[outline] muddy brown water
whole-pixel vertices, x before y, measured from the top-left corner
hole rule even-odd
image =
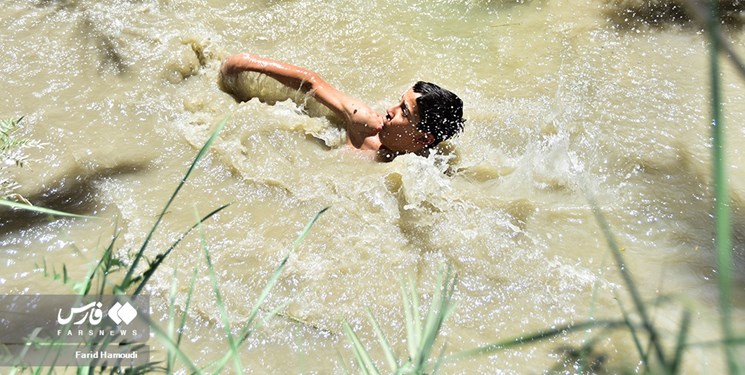
[[[0,28],[1,117],[23,117],[23,135],[46,143],[42,149],[29,149],[29,163],[10,172],[23,185],[19,192],[37,204],[103,218],[107,220],[49,219],[4,210],[0,219],[0,291],[7,294],[72,293],[72,287],[44,276],[42,264],[61,273],[63,263],[72,279],[82,279],[118,230],[117,251],[124,258],[140,247],[151,226],[207,137],[223,117],[232,116],[215,144],[180,193],[149,246],[148,257],[155,257],[201,216],[224,204],[231,204],[203,227],[231,324],[240,327],[269,276],[307,222],[320,209],[330,206],[291,260],[264,311],[288,305],[245,343],[240,356],[247,373],[339,373],[352,363],[352,352],[340,326],[348,319],[370,348],[378,348],[364,311],[369,307],[400,354],[407,348],[398,286],[407,274],[418,280],[426,301],[444,264],[452,264],[459,277],[456,310],[442,332],[450,353],[570,322],[622,316],[616,296],[630,309],[631,305],[587,200],[592,195],[607,218],[646,300],[674,295],[675,299],[650,310],[668,341],[674,339],[682,305],[693,311],[692,342],[719,338],[709,163],[708,43],[702,31],[675,22],[648,27],[641,23],[619,24],[619,4],[596,1],[435,1],[431,3],[347,1],[3,1]],[[255,99],[241,104],[217,87],[219,63],[227,54],[248,51],[314,69],[335,86],[383,111],[417,80],[433,81],[458,93],[465,102],[466,129],[445,154],[429,157],[406,156],[380,164],[342,145],[343,135],[325,118],[311,117],[290,100],[270,105]],[[228,351],[199,236],[193,234],[180,244],[149,284],[153,313],[165,326],[169,292],[175,287],[177,311],[183,308],[193,271],[198,273],[183,349],[200,366]],[[734,320],[741,333],[745,323],[743,311],[745,158],[742,154],[745,82],[724,62],[725,117],[736,250]],[[577,346],[589,335],[579,334],[446,365],[445,373],[537,373],[557,367],[562,347]],[[595,348],[609,370],[640,367],[630,335],[619,332],[602,336]],[[715,348],[694,348],[687,352],[685,373],[718,373],[722,368],[722,353]],[[735,50],[745,54],[741,31],[732,33]]]

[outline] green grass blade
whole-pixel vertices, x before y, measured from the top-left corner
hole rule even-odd
[[[705,348],[712,347],[728,345],[737,346],[745,346],[745,336],[739,337],[733,337],[729,341],[721,340],[711,341],[695,342],[686,344],[686,347],[701,347]]]
[[[410,279],[409,290],[410,294],[412,303],[412,312],[414,319],[414,331],[416,335],[414,342],[417,343],[421,340],[420,334],[422,331],[422,326],[420,312],[420,297],[417,288],[417,284],[411,276]]]
[[[192,276],[188,293],[187,294],[184,310],[181,315],[181,319],[177,331],[175,345],[180,348],[181,341],[188,314],[191,298],[192,297],[198,271],[198,267],[195,267]],[[176,361],[176,355],[168,351],[166,367],[166,373],[169,374],[173,373],[173,369]],[[169,323],[174,319],[173,315],[174,309],[174,299],[172,299],[169,306]],[[172,338],[172,332],[169,326],[168,336]],[[173,280],[176,280],[175,276]]]
[[[284,303],[271,310],[267,313],[263,315],[262,319],[258,320],[258,321],[254,326],[254,330],[259,329],[270,320],[276,316],[282,311],[286,309],[290,304],[290,300]]]
[[[195,206],[195,211],[200,232],[200,238],[202,245],[214,294],[219,310],[225,333],[230,351],[230,358],[232,359],[234,368],[236,374],[242,373],[242,367],[238,353],[238,345],[231,331],[230,321],[227,310],[221,295],[216,273],[211,258],[205,236],[202,230],[197,209]],[[222,366],[217,371],[218,373],[222,371]]]
[[[359,365],[362,372],[366,374],[379,374],[379,371],[373,362],[369,354],[362,344],[361,342],[350,326],[347,321],[344,321],[343,326],[344,331],[348,338],[352,343],[355,357]]]
[[[92,287],[95,276],[99,273],[101,280],[101,284],[97,295],[103,295],[105,290],[107,276],[113,265],[112,259],[114,247],[114,245],[120,233],[116,232],[111,241],[94,267],[90,268],[84,280],[74,284],[73,289],[75,292],[81,295],[87,295]]]
[[[626,322],[614,320],[594,320],[592,321],[586,321],[574,324],[568,324],[552,329],[540,331],[526,336],[521,336],[482,346],[477,348],[464,351],[448,356],[445,360],[450,361],[492,354],[504,350],[527,344],[549,339],[553,337],[597,327],[602,327],[608,329],[612,329],[621,328],[626,326]]]
[[[179,326],[176,344],[180,345],[182,338],[187,318],[188,318],[188,312],[190,307],[191,299],[193,295],[194,287],[196,285],[196,281],[198,273],[198,269],[199,268],[195,267],[192,276],[189,289],[185,303],[184,309],[181,320]]]
[[[683,311],[683,315],[680,326],[679,334],[677,339],[675,352],[671,364],[668,366],[670,370],[670,374],[675,375],[680,371],[682,364],[682,360],[686,345],[687,337],[690,328],[691,314],[687,309]]]
[[[608,253],[604,252],[603,258],[601,262],[600,269],[600,273],[593,284],[592,292],[588,314],[588,320],[593,320],[595,317],[596,309],[599,293],[600,282],[604,278],[606,267]],[[583,340],[584,343],[591,341],[591,332],[587,331]],[[585,369],[581,366],[578,370],[579,373],[584,373]],[[580,358],[580,365],[583,365],[585,362],[584,358]],[[584,356],[584,352],[580,353]]]
[[[381,348],[383,349],[386,360],[391,371],[393,373],[398,370],[399,366],[398,361],[390,344],[386,338],[378,322],[373,315],[370,309],[368,307],[367,311],[368,317],[378,338]]]
[[[639,354],[643,365],[646,371],[649,372],[648,352],[643,349],[636,327],[632,323],[629,317],[628,313],[623,304],[619,296],[616,296],[616,300],[622,313],[623,318],[626,325],[632,337],[632,339]]]
[[[351,370],[349,368],[346,363],[346,360],[342,354],[337,347],[336,352],[339,357],[342,370],[344,374],[351,374]]]
[[[261,307],[271,291],[278,282],[280,276],[284,269],[289,258],[299,246],[302,241],[308,234],[313,226],[323,213],[327,211],[330,207],[326,207],[319,211],[307,224],[300,235],[295,241],[291,249],[283,259],[280,264],[275,270],[267,284],[260,295],[250,313],[246,324],[239,334],[239,344],[245,341],[252,330],[253,323],[256,318]],[[221,370],[229,358],[230,352],[214,363]]]
[[[100,219],[100,218],[92,216],[74,214],[41,207],[20,203],[15,202],[4,199],[0,199],[0,205],[6,206],[11,208],[18,209],[51,215],[56,216],[89,219]]]
[[[452,268],[449,264],[444,278],[442,272],[438,276],[438,288],[436,288],[428,313],[424,329],[421,334],[421,340],[417,357],[418,361],[414,363],[417,369],[423,372],[427,362],[432,352],[433,347],[445,320],[452,310],[450,304],[457,278],[452,278]]]
[[[622,255],[621,250],[609,225],[599,207],[592,197],[588,196],[589,201],[594,215],[598,224],[606,239],[608,245],[615,260],[616,264],[634,304],[635,309],[642,321],[643,327],[648,333],[658,359],[661,364],[667,363],[658,332],[655,326],[653,325],[639,291],[631,275],[631,272],[625,262]]]
[[[182,240],[190,234],[192,230],[198,227],[202,223],[229,206],[229,203],[214,210],[201,219],[185,232],[164,252],[158,255],[149,267],[143,274],[142,280],[138,284],[138,286],[133,294],[136,295],[140,294],[149,280],[165,259],[177,246]]]
[[[178,268],[173,268],[173,276],[171,276],[171,289],[168,295],[168,326],[166,332],[168,336],[173,337],[173,332],[175,328],[176,320],[172,317],[175,315],[174,308],[176,305],[176,280],[178,280],[178,273],[175,271],[178,271]]]
[[[198,162],[202,159],[216,139],[219,133],[228,121],[230,116],[226,116],[218,125],[202,148],[200,150],[191,165],[164,207],[145,239],[140,249],[133,259],[132,263],[120,285],[120,289],[125,290],[129,287],[134,273],[141,259],[143,258],[145,250],[159,225],[175,198],[195,168]]]
[[[712,168],[714,189],[715,219],[715,243],[717,254],[721,327],[723,336],[728,342],[733,332],[731,313],[732,309],[732,255],[731,222],[730,217],[728,180],[726,170],[724,125],[722,113],[722,103],[719,58],[720,48],[719,31],[719,14],[717,1],[710,0],[710,11],[707,26],[710,43],[710,80],[711,94]],[[724,349],[729,372],[731,374],[737,374],[739,366],[733,348],[727,345]]]
[[[444,363],[446,358],[445,355],[447,347],[447,345],[443,344],[440,350],[440,352],[431,372],[432,375],[433,375],[437,374]]]
[[[180,348],[168,335],[168,334],[161,329],[156,322],[152,321],[152,319],[147,316],[142,316],[147,322],[153,334],[165,347],[168,352],[174,354],[188,369],[193,374],[201,374],[202,372]]]
[[[401,290],[403,305],[404,316],[404,320],[406,331],[406,336],[407,346],[409,354],[409,360],[410,362],[415,355],[416,349],[417,344],[414,323],[414,318],[412,314],[412,310],[410,298],[406,289],[406,284],[402,283]]]
[[[41,331],[41,328],[35,328],[29,336],[29,337],[23,348],[19,354],[18,357],[21,362],[26,356],[28,352],[32,345],[31,342],[38,336]],[[40,366],[37,371],[41,371],[41,367]]]
[[[289,300],[288,302],[281,304],[273,309],[264,314],[261,319],[255,320],[254,324],[250,326],[248,330],[242,330],[238,336],[240,339],[238,343],[240,344],[249,338],[252,333],[260,329],[266,324],[273,318],[278,315],[290,305]]]
[[[419,342],[419,333],[421,330],[421,324],[419,314],[419,308],[418,295],[413,280],[410,275],[409,278],[408,283],[402,283],[401,289],[403,304],[405,321],[407,336],[407,345],[409,353],[409,360],[413,362],[417,354],[417,349]]]
[[[178,269],[174,268],[169,295],[168,301],[167,326],[166,332],[169,337],[173,337],[175,326],[175,302],[177,287],[177,270]],[[167,353],[166,366],[166,373],[171,373],[173,365],[173,359],[176,357],[170,353]]]
[[[300,236],[295,241],[291,249],[283,259],[280,264],[275,270],[270,279],[257,300],[251,312],[250,312],[248,321],[246,325],[246,332],[255,319],[261,306],[264,302],[273,288],[277,284],[289,258],[296,250],[309,233],[312,227],[320,217],[324,213],[330,208],[326,207],[321,210],[307,223]],[[246,340],[243,337],[241,341]]]
[[[423,370],[427,360],[431,351],[432,345],[439,329],[438,323],[440,312],[440,301],[443,297],[441,288],[437,287],[435,290],[426,318],[425,323],[421,332],[419,345],[417,349],[417,353],[414,359],[414,365],[417,370]],[[442,275],[439,275],[438,285],[442,285]]]

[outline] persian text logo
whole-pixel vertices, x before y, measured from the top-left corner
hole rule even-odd
[[[16,344],[28,342],[29,337],[48,339],[60,343],[136,343],[148,342],[150,329],[149,318],[149,296],[145,295],[130,296],[120,295],[79,296],[71,295],[0,295],[0,364],[3,353],[3,344]]]
[[[5,373],[4,366],[103,366],[144,365],[149,363],[149,348],[147,344],[150,337],[149,296],[102,295],[90,296],[68,295],[0,295],[0,373]]]
[[[58,309],[57,322],[62,325],[66,325],[71,322],[75,325],[80,325],[88,321],[91,325],[96,326],[103,320],[103,312],[101,308],[103,305],[99,300],[80,307],[74,307],[70,309],[69,314],[65,317],[62,316],[62,308]],[[128,302],[123,305],[117,301],[108,311],[108,316],[112,321],[118,325],[124,323],[127,325],[138,316],[137,310]]]

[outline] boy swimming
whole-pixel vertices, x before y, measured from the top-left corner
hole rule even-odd
[[[406,153],[423,153],[462,131],[465,120],[461,117],[463,104],[457,95],[432,83],[419,81],[403,94],[399,103],[387,109],[385,115],[381,116],[364,103],[341,92],[329,84],[313,71],[284,62],[245,53],[228,56],[222,63],[221,72],[223,79],[248,71],[262,73],[293,89],[302,91],[314,98],[338,116],[342,121],[347,131],[347,144],[357,149],[376,151],[379,157],[388,161],[398,155]]]

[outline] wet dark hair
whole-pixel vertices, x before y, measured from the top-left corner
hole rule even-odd
[[[463,110],[463,102],[457,95],[448,90],[444,89],[437,85],[429,82],[419,81],[412,88],[415,93],[421,94],[416,100],[420,118],[417,128],[421,131],[429,133],[433,135],[435,139],[429,147],[434,147],[443,141],[448,139],[463,130],[463,127],[466,120],[462,118]]]

